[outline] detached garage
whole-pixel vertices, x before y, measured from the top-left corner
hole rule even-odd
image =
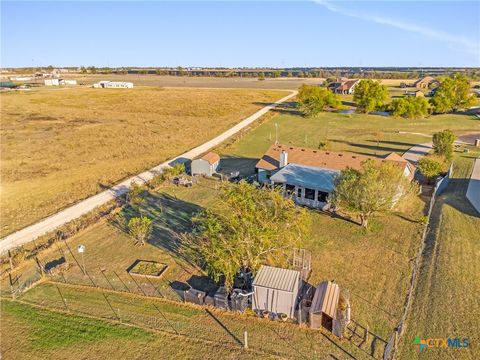
[[[193,160],[191,164],[191,175],[199,175],[212,176],[216,171],[218,167],[220,162],[220,158],[218,154],[210,152],[197,159]]]
[[[293,319],[294,316],[301,279],[299,271],[262,265],[253,282],[252,310],[257,311],[262,311],[266,310],[270,312],[278,314],[282,313]]]

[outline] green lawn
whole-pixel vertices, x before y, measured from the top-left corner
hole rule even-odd
[[[2,301],[1,306],[2,315],[0,319],[2,339],[1,351],[3,359],[44,359],[48,358],[63,359],[105,359],[114,356],[118,359],[138,358],[151,359],[156,358],[171,359],[174,353],[176,358],[194,359],[202,352],[202,358],[209,359],[215,359],[219,356],[226,359],[244,359],[251,358],[251,354],[244,351],[239,347],[234,348],[212,344],[208,344],[210,351],[205,351],[205,343],[178,336],[158,333],[116,323],[89,318],[81,315],[68,314],[46,310],[23,303],[8,301]]]
[[[480,155],[479,151],[468,154],[460,154],[455,157],[454,175],[448,188],[439,198],[434,210],[432,235],[428,243],[426,255],[420,271],[412,308],[401,347],[401,358],[410,359],[478,359],[480,355],[479,341],[480,337],[480,323],[478,317],[480,310],[479,294],[480,290],[480,218],[465,196],[475,156]],[[431,338],[448,338],[452,337],[469,338],[471,348],[457,350],[438,348],[430,348],[419,354],[417,347],[411,345],[416,336],[424,339]]]

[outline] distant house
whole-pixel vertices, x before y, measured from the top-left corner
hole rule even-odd
[[[50,79],[45,79],[44,82],[45,86],[51,86],[70,85],[77,85],[77,81],[75,80],[66,80],[58,78],[52,78]]]
[[[252,284],[253,289],[252,302],[252,309],[257,312],[264,311],[277,314],[282,313],[293,319],[297,303],[301,280],[300,271],[262,265],[255,278]]]
[[[94,88],[132,88],[134,87],[133,83],[129,82],[119,82],[105,81],[101,81],[93,85]]]
[[[406,92],[405,94],[406,96],[415,97],[423,97],[425,96],[424,92],[423,92],[420,90],[415,90],[417,91],[410,92]]]
[[[356,86],[359,82],[359,80],[343,80],[339,81],[333,82],[328,85],[328,88],[337,94],[353,94]]]
[[[0,88],[9,88],[11,89],[16,87],[17,85],[12,82],[13,81],[0,81]]]
[[[437,85],[441,83],[440,82],[434,78],[430,76],[427,76],[423,78],[416,81],[414,84],[415,87],[421,89],[427,89],[433,85]]]
[[[404,174],[409,180],[413,180],[416,169],[412,164],[395,153],[391,153],[383,158],[360,155],[344,152],[336,152],[296,147],[287,145],[272,145],[256,165],[257,176],[260,183],[270,184],[282,187],[285,193],[289,196],[298,204],[316,208],[323,208],[327,203],[328,197],[333,191],[336,178],[340,172],[348,167],[360,170],[362,162],[368,159],[372,159],[378,162],[391,161],[402,169]]]
[[[199,175],[212,176],[216,171],[218,167],[220,162],[220,158],[218,154],[210,152],[201,157],[192,161],[191,166],[191,175]]]

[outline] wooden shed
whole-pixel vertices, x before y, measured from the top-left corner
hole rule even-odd
[[[191,166],[191,175],[199,175],[212,176],[216,171],[218,167],[220,162],[220,158],[218,154],[210,152],[201,157],[192,161]]]
[[[339,295],[339,286],[331,281],[324,281],[317,286],[312,302],[310,310],[310,327],[313,329],[317,329],[323,327],[330,331],[333,329],[333,322],[336,318]]]
[[[273,313],[279,314],[283,313],[292,318],[294,317],[298,294],[300,286],[301,277],[299,271],[262,265],[253,282],[252,309],[255,311],[262,311],[266,310]]]

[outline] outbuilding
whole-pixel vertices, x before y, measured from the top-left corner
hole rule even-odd
[[[330,281],[325,281],[317,285],[310,309],[310,327],[313,329],[318,329],[322,327],[330,331],[333,331],[333,324],[336,318],[338,304],[340,291],[338,285]]]
[[[262,265],[253,282],[252,309],[257,312],[266,311],[277,314],[286,314],[290,319],[294,317],[300,286],[301,277],[299,271],[295,270],[281,268]]]
[[[212,176],[216,172],[220,162],[220,158],[218,154],[210,152],[201,157],[192,161],[191,166],[191,175],[199,175]]]

